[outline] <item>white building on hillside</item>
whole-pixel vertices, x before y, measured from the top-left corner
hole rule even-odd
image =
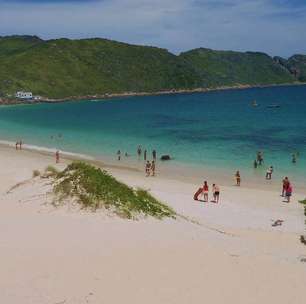
[[[25,99],[32,99],[33,97],[32,92],[27,92],[19,91],[17,92],[16,92],[15,96],[16,98]]]

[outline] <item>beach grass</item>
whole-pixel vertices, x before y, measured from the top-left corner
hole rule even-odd
[[[44,174],[48,177],[54,177],[58,175],[60,173],[59,170],[58,170],[54,167],[50,165],[46,167],[45,170]]]
[[[116,180],[115,178],[105,171],[83,162],[74,162],[67,166],[66,169],[56,175],[56,179],[54,189],[55,194],[58,201],[62,202],[67,198],[73,198],[83,208],[90,209],[94,211],[101,208],[109,210],[123,218],[136,219],[140,216],[151,216],[158,219],[169,218],[176,218],[176,213],[171,208],[157,200],[146,191],[141,189],[134,189]]]
[[[301,200],[298,202],[304,205],[304,214],[306,217],[306,199],[302,200]],[[306,244],[306,237],[305,235],[301,235],[300,238],[301,244],[302,242],[305,246]],[[306,225],[306,220],[305,223]]]
[[[299,203],[306,205],[306,199],[302,200],[300,200]]]

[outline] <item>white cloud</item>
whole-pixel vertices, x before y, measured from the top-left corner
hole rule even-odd
[[[290,55],[297,52],[306,53],[306,12],[305,7],[299,7],[280,5],[278,0],[158,0],[153,1],[143,0],[105,0],[84,4],[77,3],[47,4],[4,4],[0,2],[0,35],[11,34],[36,34],[44,38],[67,37],[73,38],[92,37],[104,37],[127,42],[160,46],[176,52],[198,47],[205,47],[221,49],[248,50],[264,51],[271,54]]]

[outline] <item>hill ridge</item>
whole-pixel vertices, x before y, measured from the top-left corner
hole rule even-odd
[[[206,48],[199,48],[184,52],[177,55],[172,53],[165,49],[154,46],[145,46],[127,43],[98,37],[77,39],[60,38],[44,40],[37,36],[25,35],[0,36],[0,96],[5,97],[21,90],[31,91],[35,94],[51,98],[63,98],[71,96],[79,96],[109,94],[118,94],[126,92],[155,92],[171,90],[190,90],[198,88],[215,88],[221,86],[286,84],[304,80],[306,73],[306,63],[304,68],[304,55],[294,55],[287,59],[275,56],[273,58],[266,53],[249,51],[245,52],[214,50]]]

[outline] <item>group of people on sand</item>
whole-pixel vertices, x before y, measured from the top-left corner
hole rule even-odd
[[[146,160],[145,169],[146,177],[153,176],[155,176],[155,168],[156,170],[155,160],[151,161],[153,162],[147,161]]]
[[[207,181],[204,181],[204,182],[203,186],[198,189],[198,190],[194,195],[194,200],[198,201],[200,200],[199,197],[202,196],[203,196],[203,200],[201,201],[208,202],[209,200],[209,187]],[[212,190],[213,200],[210,201],[216,203],[220,202],[219,201],[220,193],[220,188],[218,185],[214,184],[212,186]]]
[[[139,145],[136,152],[138,157],[138,160],[142,160],[141,159],[143,155],[143,159],[145,162],[145,173],[147,177],[151,176],[155,176],[156,168],[157,153],[156,150],[153,150],[152,153],[152,159],[154,160],[150,161],[148,159],[148,153],[147,149],[142,149],[141,145]],[[119,149],[117,152],[117,160],[120,161],[121,159],[121,152]],[[125,157],[129,157],[130,156],[128,153],[124,153]]]
[[[253,164],[255,169],[259,166],[261,166],[264,162],[263,152],[262,151],[258,151],[256,157],[256,159],[255,159]],[[274,171],[273,166],[272,166],[268,167],[268,168],[266,172],[266,178],[267,180],[271,180],[272,179],[273,169]]]
[[[293,189],[292,185],[287,176],[282,181],[282,194],[281,196],[286,198],[287,202],[289,203],[292,195]],[[236,171],[235,175],[236,185],[240,187],[241,181],[240,171]],[[273,171],[273,166],[270,166],[267,171],[266,174],[266,178],[267,180],[271,180]]]

